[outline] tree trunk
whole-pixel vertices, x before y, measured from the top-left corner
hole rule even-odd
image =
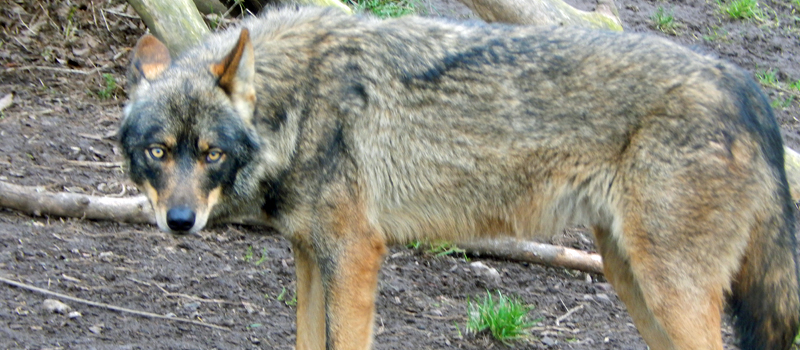
[[[153,34],[169,48],[171,55],[175,56],[187,49],[199,43],[209,31],[202,18],[197,8],[191,0],[128,0],[128,2],[135,10]]]
[[[216,14],[220,15],[225,13],[227,11],[227,7],[217,0],[193,0],[196,7],[202,14]]]

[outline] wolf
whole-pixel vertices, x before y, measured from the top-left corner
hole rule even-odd
[[[508,236],[526,238],[554,232],[573,223],[592,227],[607,277],[625,303],[639,331],[651,349],[722,349],[720,318],[727,305],[733,313],[742,349],[789,349],[798,329],[800,310],[794,212],[784,169],[782,140],[769,103],[748,72],[656,37],[574,29],[478,24],[414,17],[388,20],[346,15],[327,8],[277,9],[210,36],[201,44],[174,58],[154,36],[144,35],[132,52],[128,100],[119,134],[130,177],[151,201],[160,229],[177,234],[200,231],[209,221],[246,215],[274,227],[292,243],[297,279],[297,349],[370,349],[378,273],[387,246],[415,239],[459,241],[477,237]]]

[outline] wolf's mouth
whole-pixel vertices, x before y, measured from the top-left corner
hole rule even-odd
[[[163,202],[169,202],[169,199],[161,198],[155,189],[147,183],[145,186],[146,194],[154,209],[157,225],[163,231],[176,234],[190,234],[199,231],[205,227],[208,221],[212,209],[217,203],[220,197],[222,188],[218,187],[211,191],[205,201],[198,201],[197,205],[193,205],[185,203],[177,203],[170,205]]]

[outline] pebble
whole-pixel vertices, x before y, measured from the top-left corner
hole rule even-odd
[[[47,299],[43,301],[42,306],[45,310],[49,312],[53,312],[61,314],[65,314],[71,310],[71,307],[57,300],[51,299]]]
[[[481,277],[484,277],[495,282],[496,283],[500,283],[501,278],[499,272],[495,269],[490,267],[479,261],[476,261],[469,264],[474,273]]]
[[[104,324],[100,323],[102,324],[97,324],[90,327],[89,328],[90,331],[95,334],[99,334],[101,333],[104,326]]]
[[[545,345],[551,347],[557,345],[558,343],[557,339],[552,338],[547,336],[541,338],[541,342]]]
[[[607,294],[603,293],[597,293],[595,296],[596,299],[603,302],[610,303],[612,302],[610,298]]]
[[[599,291],[609,291],[613,290],[613,287],[608,283],[595,283],[593,286]]]
[[[114,258],[114,253],[112,252],[103,252],[98,255],[98,256],[101,261],[106,262],[112,262]]]
[[[76,311],[73,311],[69,313],[68,316],[70,319],[76,319],[82,317],[82,314],[80,312]]]
[[[184,309],[188,310],[193,311],[197,310],[200,306],[200,303],[198,302],[193,302],[184,305]]]

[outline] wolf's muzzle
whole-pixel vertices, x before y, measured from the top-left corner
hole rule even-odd
[[[178,206],[180,207],[175,207],[168,210],[166,217],[169,228],[174,231],[181,232],[187,232],[194,226],[195,222],[196,215],[194,211],[187,207],[183,206]]]

